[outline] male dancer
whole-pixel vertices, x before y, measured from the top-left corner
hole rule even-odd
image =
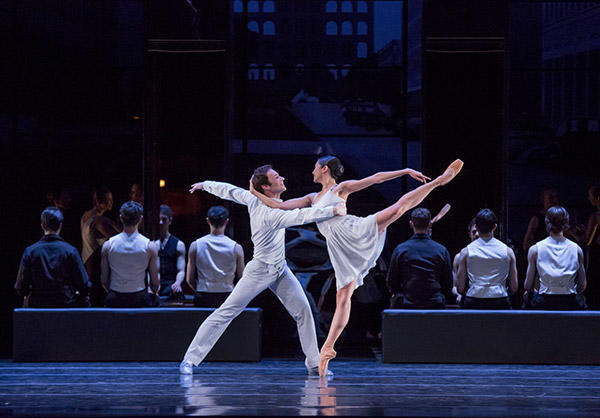
[[[171,208],[165,204],[161,204],[159,210],[159,238],[153,242],[158,250],[158,260],[160,287],[159,295],[163,301],[170,301],[184,302],[185,299],[181,285],[185,277],[185,270],[186,266],[185,262],[186,248],[183,242],[170,233],[170,226],[173,221],[173,213]]]
[[[197,190],[203,190],[222,198],[247,206],[250,218],[254,257],[247,265],[241,278],[225,302],[202,323],[188,349],[180,366],[180,374],[193,374],[193,365],[198,365],[205,357],[229,324],[248,304],[253,298],[267,288],[275,293],[296,321],[302,349],[306,357],[305,364],[310,375],[318,375],[319,354],[313,318],[309,304],[300,284],[287,265],[285,259],[285,228],[327,219],[335,215],[346,215],[345,205],[340,204],[332,208],[307,208],[288,211],[269,208],[247,190],[225,183],[209,181],[192,184],[190,194]],[[282,192],[286,190],[284,179],[269,164],[256,169],[252,180],[254,188],[269,197],[279,199]]]

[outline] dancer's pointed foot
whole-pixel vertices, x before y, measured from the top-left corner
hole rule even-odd
[[[327,377],[328,364],[331,359],[335,358],[337,353],[331,348],[322,347],[319,357],[319,377]]]
[[[440,185],[444,185],[450,182],[461,170],[464,164],[462,160],[458,159],[452,162],[441,176],[439,176],[437,180],[439,181]]]
[[[313,377],[319,377],[319,369],[317,365],[316,367],[309,369],[308,370],[308,376]],[[331,370],[327,369],[326,374],[328,379],[331,378],[333,378],[334,373]]]
[[[193,373],[193,365],[191,362],[184,360],[180,363],[179,370],[181,375],[192,375]]]

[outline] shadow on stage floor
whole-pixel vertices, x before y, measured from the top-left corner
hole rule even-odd
[[[301,361],[267,359],[259,363],[206,363],[195,369],[194,376],[180,376],[176,363],[24,363],[0,362],[0,415],[53,415],[58,416],[95,415],[374,415],[445,416],[505,416],[509,415],[566,416],[600,415],[600,367],[583,366],[472,365],[383,364],[377,361],[353,360],[340,360],[330,363],[335,376],[328,381],[308,377]]]

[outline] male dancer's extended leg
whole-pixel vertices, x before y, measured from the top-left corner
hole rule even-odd
[[[264,264],[255,260],[251,260],[244,270],[243,275],[225,302],[206,319],[199,328],[184,357],[184,361],[197,365],[202,361],[209,352],[230,323],[235,317],[239,315],[252,299],[268,287],[276,277],[267,277],[269,274]]]
[[[312,369],[318,366],[319,358],[319,354],[317,341],[314,321],[308,300],[300,284],[293,274],[290,269],[286,266],[277,281],[269,287],[277,296],[290,314],[296,322],[302,349],[306,357],[305,364],[308,369]]]

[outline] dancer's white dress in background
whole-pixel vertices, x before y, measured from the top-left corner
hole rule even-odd
[[[379,233],[376,218],[376,213],[364,218],[351,215],[334,217],[317,223],[318,228],[322,235],[326,238],[328,253],[335,272],[337,289],[345,287],[358,277],[357,287],[363,285],[363,280],[371,268],[375,266],[384,246],[386,231]],[[329,189],[312,207],[325,207],[332,206],[345,201]]]

